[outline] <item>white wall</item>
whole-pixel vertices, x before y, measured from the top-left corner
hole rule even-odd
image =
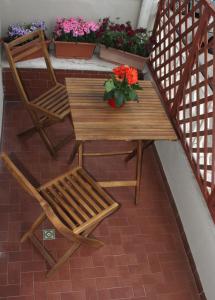
[[[113,19],[119,17],[122,22],[131,21],[133,25],[137,25],[142,0],[35,0],[0,0],[0,13],[2,17],[2,30],[4,35],[9,24],[23,21],[26,22],[40,19],[46,21],[49,27],[53,27],[55,20],[57,16],[63,17],[80,16],[97,20],[100,18],[109,16]]]
[[[190,165],[179,142],[156,142],[156,147],[160,158],[169,184],[186,234],[191,250],[203,287],[207,300],[215,300],[215,286],[214,282],[215,274],[215,227],[199,187],[191,169]]]
[[[140,12],[140,14],[138,22],[138,27],[140,27],[147,28],[150,32],[153,28],[153,27],[155,16],[157,11],[157,7],[159,0],[143,0],[142,2],[142,6]]]

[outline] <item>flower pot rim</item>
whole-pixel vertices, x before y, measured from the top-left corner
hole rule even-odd
[[[148,60],[149,60],[150,56],[151,55],[147,56],[143,56],[129,52],[119,49],[111,47],[107,47],[107,46],[103,44],[99,44],[100,47],[102,48],[111,49],[109,50],[114,50],[127,54],[131,55],[138,58],[140,57],[145,59]]]
[[[80,42],[66,41],[58,41],[53,39],[53,43],[69,44],[79,44],[92,45],[96,45],[96,43],[84,42]]]

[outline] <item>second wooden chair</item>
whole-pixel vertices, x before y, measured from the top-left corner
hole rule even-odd
[[[43,33],[41,29],[14,40],[9,43],[3,43],[15,83],[21,98],[31,118],[34,125],[33,127],[19,134],[20,137],[27,136],[31,136],[33,133],[38,132],[52,156],[56,156],[58,150],[66,143],[72,139],[73,135],[73,124],[71,127],[71,134],[59,143],[55,145],[52,143],[46,132],[46,128],[58,122],[64,121],[66,117],[69,117],[72,123],[67,91],[65,86],[57,82],[55,74],[53,69],[51,63],[45,42]],[[42,50],[43,57],[44,57],[48,73],[53,87],[43,93],[38,97],[32,100],[30,100],[22,81],[17,68],[16,63],[28,56]]]

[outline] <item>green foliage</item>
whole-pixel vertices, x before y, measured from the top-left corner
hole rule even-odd
[[[104,84],[105,88],[104,96],[104,100],[115,99],[116,106],[119,107],[121,106],[123,102],[132,101],[138,101],[138,96],[136,92],[136,90],[141,90],[142,88],[137,84],[129,85],[126,78],[122,81],[117,80],[113,75],[111,79],[106,80]]]
[[[140,28],[135,29],[132,27],[130,22],[123,24],[118,24],[110,21],[109,18],[105,18],[102,22],[100,29],[97,34],[99,38],[99,42],[107,47],[110,47],[142,56],[146,57],[150,54],[152,46],[150,40],[150,33],[147,32],[146,29]]]

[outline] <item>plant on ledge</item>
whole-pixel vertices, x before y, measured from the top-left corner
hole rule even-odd
[[[47,28],[45,21],[37,21],[29,23],[13,24],[9,25],[7,35],[8,36],[4,38],[4,43],[8,43],[16,39],[31,33],[37,30],[41,30],[44,32],[45,42],[47,48],[48,50],[51,41],[47,39],[46,34],[45,36],[45,31]],[[32,59],[39,58],[43,56],[43,52],[42,49],[38,49],[38,51],[36,51],[27,55],[23,58],[17,61],[29,60]],[[21,53],[25,48],[24,42],[18,46],[17,51]]]
[[[17,38],[25,35],[35,31],[39,29],[43,30],[45,33],[45,31],[47,28],[45,21],[34,21],[36,22],[17,24],[13,24],[9,25],[8,29],[7,36],[4,40],[5,42],[9,42]]]
[[[137,68],[142,69],[144,65],[146,59],[149,55],[151,51],[151,47],[150,38],[149,34],[146,29],[140,28],[134,29],[129,21],[124,24],[119,24],[111,22],[109,18],[103,18],[100,28],[97,34],[99,41],[101,45],[100,50],[100,57],[106,60],[122,64],[127,63]]]
[[[109,105],[113,107],[121,107],[125,102],[130,101],[138,101],[138,96],[136,92],[136,90],[140,90],[142,89],[138,83],[138,73],[136,69],[132,67],[130,67],[126,65],[121,65],[121,66],[114,68],[112,78],[105,81],[104,85],[105,87],[104,100],[107,100]]]
[[[54,36],[56,52],[56,57],[73,58],[88,58],[92,57],[93,52],[95,48],[97,39],[97,32],[100,27],[100,23],[93,21],[86,21],[81,17],[76,18],[57,18],[56,24],[54,32]]]

